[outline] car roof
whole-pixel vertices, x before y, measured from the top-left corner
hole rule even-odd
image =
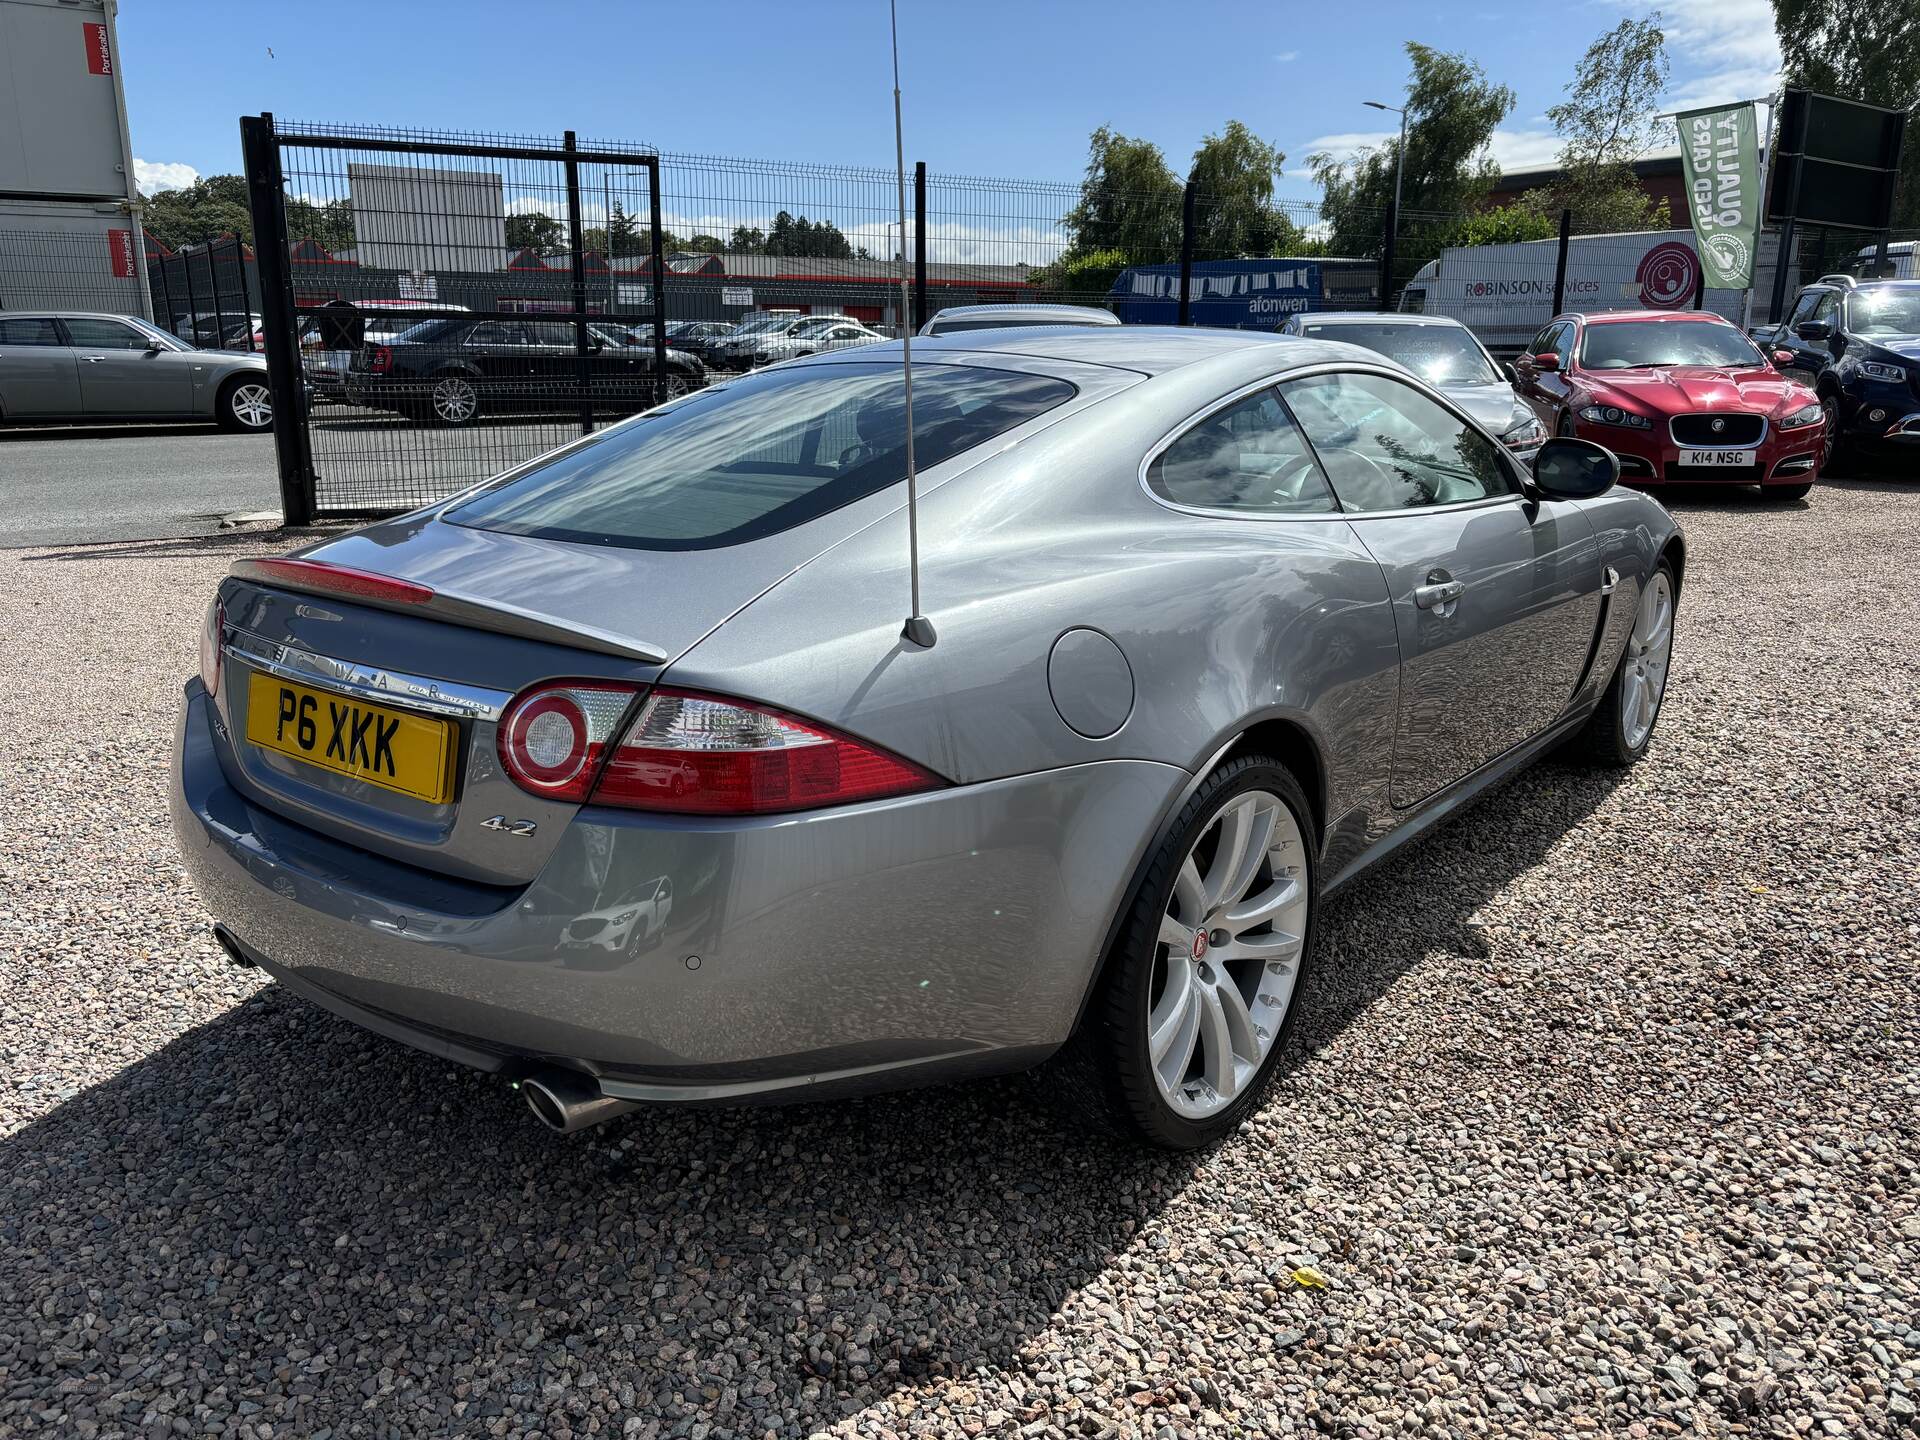
[[[1275,365],[1274,347],[1284,347],[1285,357],[1303,365],[1330,360],[1363,358],[1369,363],[1379,363],[1380,356],[1355,346],[1263,331],[1212,329],[1195,327],[1054,325],[967,331],[949,335],[913,338],[915,359],[931,362],[970,355],[1008,355],[1100,365],[1152,376],[1216,360],[1230,367],[1236,357],[1256,369]],[[901,342],[894,341],[853,352],[843,351],[819,359],[874,363]]]
[[[1304,312],[1294,317],[1302,324],[1379,324],[1412,326],[1440,326],[1466,329],[1463,322],[1451,316],[1393,312],[1346,311]]]
[[[1062,322],[1116,327],[1122,322],[1110,312],[1097,307],[1043,302],[1026,303],[994,303],[944,307],[929,318],[936,321],[944,317],[983,317],[1027,315],[1088,317],[1080,320]]]
[[[138,316],[120,312],[44,310],[0,310],[0,319],[101,319],[121,321],[133,321],[144,324],[151,323]],[[233,318],[241,318],[237,311]]]
[[[1637,322],[1688,323],[1704,322],[1731,325],[1724,317],[1712,311],[1635,310],[1631,311],[1612,311],[1593,313],[1577,312],[1573,315],[1559,318],[1576,318],[1590,324],[1595,323]]]

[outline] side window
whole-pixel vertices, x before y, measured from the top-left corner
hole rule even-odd
[[[1573,323],[1569,322],[1561,325],[1554,341],[1554,348],[1562,372],[1570,368],[1579,327]]]
[[[467,334],[464,343],[471,347],[494,346],[510,343],[508,339],[508,327],[498,322],[488,322],[474,326]]]
[[[0,319],[0,344],[23,346],[62,346],[64,342],[54,321],[49,318]]]
[[[1558,331],[1564,327],[1560,322],[1554,322],[1543,328],[1534,338],[1528,348],[1528,353],[1536,355],[1546,353],[1554,349],[1555,338]]]
[[[1786,323],[1789,331],[1800,322],[1811,319],[1815,308],[1824,292],[1811,290],[1800,293]]]
[[[1829,290],[1822,293],[1811,315],[1807,318],[1837,326],[1837,316],[1839,292]]]
[[[1270,388],[1255,393],[1203,419],[1172,442],[1150,465],[1147,481],[1153,492],[1174,503],[1199,508],[1272,515],[1334,512],[1339,508],[1297,422]]]
[[[133,327],[115,321],[102,319],[74,318],[66,321],[72,345],[102,349],[145,350],[148,338]]]
[[[1281,390],[1320,458],[1343,510],[1357,512],[1389,511],[1465,502],[1514,493],[1514,486],[1493,442],[1440,404],[1397,380],[1363,373],[1334,373],[1286,383]]]

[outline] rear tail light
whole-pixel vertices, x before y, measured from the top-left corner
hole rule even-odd
[[[655,688],[609,759],[592,797],[595,803],[637,809],[706,815],[750,815],[804,810],[907,794],[939,787],[946,782],[915,764],[816,724],[764,707],[684,691]]]
[[[509,776],[527,792],[550,799],[579,802],[587,798],[608,746],[638,689],[620,683],[580,680],[543,683],[518,695],[503,714],[495,737],[499,756]]]
[[[393,359],[391,347],[380,345],[372,348],[369,365],[370,372],[377,374],[390,373]]]
[[[212,699],[218,695],[222,666],[222,638],[224,626],[224,602],[217,594],[207,608],[199,638],[199,674],[208,695]]]
[[[434,591],[428,586],[350,567],[319,561],[296,559],[250,559],[234,562],[233,572],[237,577],[298,589],[386,603],[425,604],[434,598]]]

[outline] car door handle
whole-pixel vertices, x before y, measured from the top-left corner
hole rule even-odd
[[[1415,588],[1412,595],[1418,608],[1438,610],[1443,614],[1449,613],[1452,606],[1464,592],[1464,583],[1452,579],[1434,580],[1430,579],[1430,583]]]
[[[104,355],[82,355],[79,358],[89,363],[96,363],[103,362],[107,357]]]

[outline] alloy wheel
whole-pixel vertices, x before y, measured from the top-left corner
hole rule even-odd
[[[1258,1075],[1287,1016],[1305,947],[1310,875],[1301,829],[1288,804],[1268,790],[1252,790],[1234,796],[1204,828],[1178,870],[1158,934],[1146,1021],[1149,1059],[1159,1094],[1175,1112],[1190,1120],[1205,1119],[1230,1105]]]
[[[1821,456],[1821,467],[1823,471],[1832,463],[1837,446],[1840,418],[1837,400],[1831,393],[1820,397],[1820,405],[1824,422]]]
[[[685,378],[676,374],[670,374],[665,381],[663,401],[676,399],[688,393],[689,385]]]
[[[447,424],[462,424],[471,420],[477,412],[477,394],[472,384],[462,377],[450,376],[438,380],[432,390],[432,404],[436,418]]]
[[[1621,735],[1629,749],[1638,752],[1650,736],[1664,693],[1670,661],[1673,636],[1674,605],[1670,580],[1664,570],[1656,573],[1643,593],[1623,663],[1627,667],[1620,687]]]
[[[267,386],[259,382],[244,382],[234,388],[230,401],[230,409],[235,421],[249,429],[263,429],[271,426],[273,415],[271,396]]]

